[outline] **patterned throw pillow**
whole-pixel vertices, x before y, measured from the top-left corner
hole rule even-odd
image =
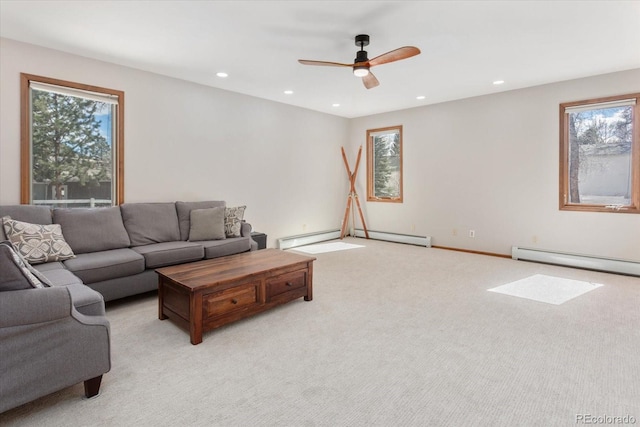
[[[38,271],[29,265],[15,250],[9,241],[0,241],[0,247],[4,248],[10,254],[10,258],[18,269],[27,280],[33,288],[43,288],[52,286],[50,282]]]
[[[241,206],[239,207],[225,208],[225,217],[224,224],[226,237],[241,237],[241,226],[246,206]]]
[[[17,252],[28,262],[32,264],[66,260],[75,257],[74,253],[63,237],[60,224],[52,224],[46,225],[34,224],[13,220],[7,216],[2,218],[3,227],[7,237]]]

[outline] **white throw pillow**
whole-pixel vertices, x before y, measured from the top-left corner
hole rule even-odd
[[[238,206],[240,207],[225,208],[225,214],[224,225],[225,229],[226,237],[241,237],[241,227],[246,206]]]
[[[2,218],[3,227],[7,237],[17,252],[27,261],[32,264],[60,261],[76,257],[71,248],[65,240],[62,234],[62,227],[58,224],[51,224],[47,225],[33,224],[14,220],[7,216]]]

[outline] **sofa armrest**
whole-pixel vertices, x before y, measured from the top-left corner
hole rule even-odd
[[[110,352],[110,330],[107,318],[101,315],[89,316],[80,313],[73,307],[71,295],[66,287],[50,288],[0,292],[0,362],[1,367],[0,404],[0,413],[80,382],[85,382],[85,394],[89,397],[98,393],[102,375],[111,369]]]
[[[241,225],[241,236],[244,237],[249,237],[251,236],[252,226],[248,223],[245,221],[243,221]]]
[[[66,287],[51,287],[49,288],[42,288],[0,292],[0,328],[25,325],[48,322],[70,317],[72,310],[72,304],[70,295]]]
[[[87,326],[102,326],[106,328],[109,334],[110,332],[110,324],[106,316],[100,315],[87,315],[80,312],[73,308],[71,314],[72,317],[80,323]]]

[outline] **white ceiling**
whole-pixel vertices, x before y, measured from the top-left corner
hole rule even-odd
[[[0,36],[292,105],[350,118],[571,79],[640,67],[640,1],[257,1],[14,1],[0,0]],[[402,46],[414,45],[423,51],[419,56],[372,68],[381,85],[368,91],[348,68],[302,66],[296,59],[310,59],[349,63],[356,57],[355,34],[370,34],[371,44],[366,48],[370,58]],[[215,76],[220,70],[230,74],[225,80]],[[493,86],[494,80],[505,80],[503,85]],[[284,90],[293,90],[295,94],[285,95]]]

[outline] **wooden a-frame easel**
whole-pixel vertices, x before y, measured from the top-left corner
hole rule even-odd
[[[341,232],[341,240],[345,237],[349,220],[349,213],[351,212],[353,216],[352,223],[353,228],[355,228],[355,211],[353,208],[353,201],[355,200],[363,227],[366,239],[370,238],[368,232],[355,187],[355,182],[360,162],[362,150],[362,146],[360,146],[357,156],[355,167],[352,174],[345,152],[344,147],[341,148],[342,152],[342,156],[350,183],[350,191],[347,197],[347,201]]]

